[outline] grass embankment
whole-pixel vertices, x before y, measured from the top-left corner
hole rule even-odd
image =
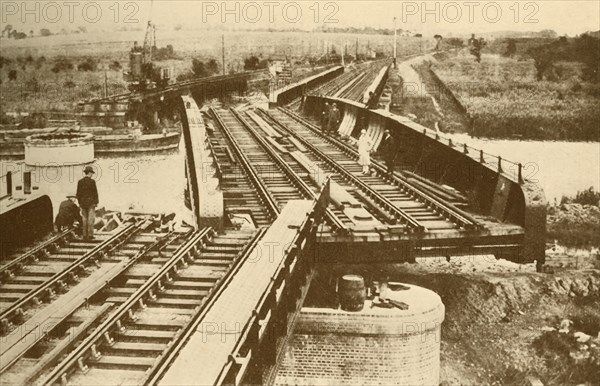
[[[574,197],[563,197],[560,204],[548,205],[547,230],[548,241],[557,240],[559,244],[568,247],[595,247],[600,248],[600,193],[596,192],[591,187],[589,190],[579,193]]]
[[[108,94],[113,94],[127,91],[127,84],[123,77],[123,71],[128,71],[128,55],[134,40],[141,41],[144,35],[142,30],[125,32],[121,31],[70,35],[57,35],[20,40],[2,39],[2,50],[0,70],[0,91],[2,111],[7,112],[16,111],[29,112],[54,110],[71,111],[75,103],[83,99],[102,96],[105,80],[104,69],[117,60],[122,68],[107,71]],[[319,71],[306,63],[310,57],[320,59],[328,45],[339,53],[346,45],[346,53],[364,55],[368,47],[383,52],[389,49],[390,36],[382,35],[339,33],[267,32],[234,31],[225,33],[227,73],[243,71],[245,58],[256,54],[260,60],[287,55],[293,60],[293,82]],[[215,59],[219,67],[218,74],[222,73],[221,56],[222,31],[183,30],[179,31],[161,30],[158,37],[160,47],[172,43],[176,59],[158,62],[161,67],[173,68],[173,78],[192,70],[192,57],[204,61]],[[398,56],[414,54],[422,47],[427,50],[432,44],[429,40],[410,37],[400,37],[398,44]],[[90,57],[98,63],[97,69],[90,71],[79,71],[77,66]],[[72,68],[65,68],[58,72],[51,71],[60,58],[71,62]]]
[[[434,71],[457,96],[472,119],[470,130],[471,135],[498,138],[515,138],[549,140],[574,140],[595,141],[600,140],[598,125],[600,118],[600,85],[582,81],[582,64],[564,61],[557,66],[561,69],[560,81],[537,80],[533,59],[518,58],[506,58],[498,55],[484,54],[481,63],[476,63],[468,52],[462,51],[454,55],[441,57],[433,66]]]

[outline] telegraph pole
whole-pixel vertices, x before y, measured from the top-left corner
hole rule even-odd
[[[396,22],[397,18],[395,17],[393,18],[394,26],[394,43],[393,54],[394,60],[397,60],[397,31]]]
[[[224,34],[222,34],[222,61],[223,71],[223,75],[226,75],[225,58],[225,49],[224,38]]]

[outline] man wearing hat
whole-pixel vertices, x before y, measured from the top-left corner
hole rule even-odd
[[[323,133],[327,133],[329,121],[330,110],[330,106],[328,102],[326,102],[324,106],[323,110],[321,113],[321,128],[323,132]]]
[[[73,226],[76,221],[82,224],[82,218],[80,214],[80,209],[76,203],[77,197],[74,195],[68,195],[66,200],[65,200],[60,204],[58,213],[55,220],[55,224],[59,232],[65,229]]]
[[[83,172],[86,175],[78,181],[77,191],[76,196],[81,208],[82,222],[82,231],[83,239],[86,240],[93,239],[95,216],[95,208],[98,203],[98,194],[96,184],[92,177],[95,172],[91,166],[86,166]]]
[[[340,121],[340,111],[338,108],[336,103],[333,103],[332,108],[331,108],[328,120],[328,126],[326,132],[326,133],[331,134],[335,134],[338,128]]]
[[[396,160],[397,150],[396,144],[394,139],[391,135],[389,130],[386,129],[384,132],[384,137],[381,144],[380,151],[385,161],[389,174],[393,174],[395,161]]]

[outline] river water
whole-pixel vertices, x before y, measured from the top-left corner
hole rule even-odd
[[[99,158],[94,164],[98,172],[95,176],[100,196],[100,207],[121,211],[153,213],[163,213],[176,212],[189,220],[189,214],[184,205],[183,193],[185,185],[184,158],[183,144],[180,144],[180,150],[166,154],[129,157]],[[593,187],[600,191],[600,143],[523,141],[505,140],[487,140],[472,138],[462,134],[446,135],[456,142],[463,143],[515,162],[520,162],[525,166],[524,176],[538,181],[544,190],[548,201],[559,200],[562,195],[573,195],[578,191]],[[52,200],[55,214],[59,204],[67,194],[75,193],[78,179],[82,177],[82,166],[52,166],[43,168],[25,167],[32,172],[33,185],[38,187],[38,192],[48,194]],[[22,161],[18,163],[2,162],[3,171],[24,168]]]
[[[99,208],[121,211],[144,213],[166,213],[175,212],[179,214],[189,214],[184,204],[184,190],[186,182],[184,167],[185,154],[181,143],[180,150],[166,154],[129,157],[125,156],[108,158],[99,158],[92,164],[97,173],[94,175],[99,193]],[[51,198],[55,216],[59,205],[68,194],[75,194],[78,180],[82,177],[83,165],[66,166],[48,165],[44,167],[38,167],[26,166],[22,161],[16,162],[6,162],[2,161],[2,171],[32,171],[32,186],[37,187],[33,192],[46,194]],[[22,184],[19,180],[15,180],[14,185],[18,186]]]
[[[596,191],[600,191],[600,142],[562,142],[540,141],[495,140],[476,138],[472,138],[465,134],[443,134],[444,137],[452,138],[454,142],[465,143],[478,149],[482,149],[487,153],[498,155],[505,159],[524,164],[523,177],[537,181],[544,190],[547,199],[550,203],[555,199],[559,201],[563,195],[571,196],[592,186]]]

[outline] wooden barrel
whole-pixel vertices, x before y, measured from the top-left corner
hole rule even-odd
[[[338,286],[338,296],[342,310],[353,312],[356,312],[362,310],[366,299],[366,291],[363,277],[356,275],[344,275],[339,279]]]

